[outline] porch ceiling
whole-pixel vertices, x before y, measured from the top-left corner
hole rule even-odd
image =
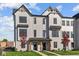
[[[41,38],[29,38],[29,41],[51,41],[51,39]]]

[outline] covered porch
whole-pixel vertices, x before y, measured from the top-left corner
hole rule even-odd
[[[46,50],[50,50],[51,48],[51,39],[38,38],[30,38],[28,42],[28,51],[34,50],[41,51]]]

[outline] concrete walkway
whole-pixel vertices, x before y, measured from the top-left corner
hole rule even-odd
[[[47,56],[47,55],[41,52],[33,50],[35,52],[43,56]]]
[[[45,51],[47,52],[58,56],[62,56],[60,54],[54,53],[55,52]]]

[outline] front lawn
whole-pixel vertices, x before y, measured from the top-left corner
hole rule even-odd
[[[79,51],[52,51],[54,52],[61,55],[79,55]]]
[[[31,51],[26,51],[28,52],[6,52],[6,56],[41,56],[41,55],[35,52]]]

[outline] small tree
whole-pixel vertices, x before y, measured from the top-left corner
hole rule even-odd
[[[25,35],[21,35],[20,38],[21,46],[25,46],[26,42],[27,44],[26,37]]]
[[[68,39],[69,37],[67,33],[65,31],[63,34],[62,45],[63,43],[63,49],[66,50],[66,46],[67,47],[70,40]]]
[[[5,42],[9,41],[6,39],[1,40],[4,42]]]

